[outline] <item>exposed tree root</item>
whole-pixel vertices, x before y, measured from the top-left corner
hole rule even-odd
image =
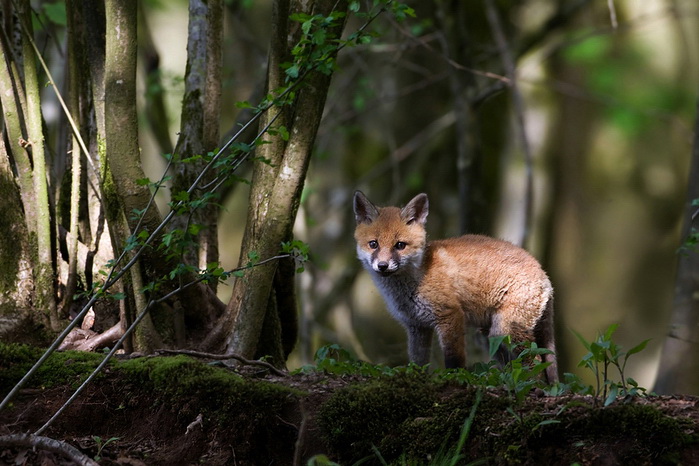
[[[230,359],[234,359],[243,364],[248,365],[263,367],[269,370],[275,375],[283,377],[288,377],[287,373],[278,369],[272,365],[264,361],[256,360],[250,360],[236,354],[223,354],[209,353],[190,350],[181,350],[159,349],[155,353],[176,354],[182,354],[202,358],[221,360]]]

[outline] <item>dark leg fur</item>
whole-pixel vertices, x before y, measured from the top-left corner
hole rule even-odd
[[[554,310],[554,298],[552,296],[547,303],[543,314],[536,326],[534,330],[534,335],[535,341],[539,347],[551,350],[553,354],[542,355],[542,361],[551,363],[547,368],[545,373],[547,381],[550,385],[559,381],[558,374],[554,330],[553,320]]]
[[[408,338],[408,352],[410,361],[422,366],[428,364],[430,361],[431,346],[433,334],[433,330],[429,327],[411,326],[406,327]]]
[[[444,315],[437,324],[436,328],[439,338],[440,346],[443,352],[446,368],[462,368],[466,366],[465,335],[465,323],[463,314],[458,311],[453,313]]]

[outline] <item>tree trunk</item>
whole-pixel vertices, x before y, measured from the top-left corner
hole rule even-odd
[[[0,247],[0,341],[6,340],[5,335],[10,334],[20,325],[24,317],[30,315],[33,281],[31,276],[30,247],[19,192],[9,164],[9,154],[3,140],[0,136],[0,226],[0,245],[12,245],[12,247]]]
[[[36,212],[36,261],[34,269],[35,281],[35,307],[46,313],[49,322],[53,330],[59,330],[60,326],[58,319],[55,298],[55,286],[54,263],[52,255],[52,233],[47,180],[48,176],[45,154],[45,144],[42,124],[41,103],[34,51],[31,44],[32,22],[29,0],[21,2],[20,18],[26,28],[23,35],[24,77],[26,100],[25,122],[27,130],[27,137],[28,143],[31,147],[33,165],[32,170],[34,201]]]
[[[185,91],[183,102],[180,135],[177,144],[177,160],[192,160],[175,164],[172,190],[174,194],[188,189],[203,170],[208,160],[207,153],[214,151],[219,143],[219,129],[221,86],[221,48],[223,32],[223,5],[221,0],[204,2],[200,0],[190,0],[189,11],[189,29],[187,50],[188,58],[185,79]],[[195,236],[196,247],[183,256],[182,261],[199,269],[206,269],[208,263],[218,263],[218,236],[217,231],[218,207],[212,198],[203,206],[195,209],[190,216],[181,216],[173,220],[172,228],[184,231],[193,224],[202,227]],[[211,169],[201,182],[203,186],[213,179],[214,173]],[[217,287],[217,281],[211,281],[209,285],[214,293]],[[200,191],[194,192],[201,196]]]
[[[261,129],[276,118],[275,127],[284,126],[289,134],[288,140],[278,137],[267,137],[266,143],[258,147],[257,155],[269,163],[255,163],[250,194],[247,224],[241,252],[240,265],[244,266],[253,255],[264,259],[280,253],[281,243],[290,239],[317,130],[320,122],[331,76],[313,70],[297,92],[295,101],[289,107],[273,108],[261,119]],[[244,276],[236,280],[226,312],[225,323],[220,327],[227,351],[248,357],[253,357],[260,354],[281,354],[278,348],[262,349],[258,343],[266,338],[262,336],[264,321],[268,321],[267,330],[272,333],[283,322],[295,322],[296,312],[295,299],[288,296],[288,290],[293,290],[294,268],[279,268],[277,263],[273,262],[247,271]],[[292,28],[288,18],[294,12],[329,16],[335,6],[337,11],[347,11],[347,2],[324,1],[316,2],[310,10],[303,2],[275,1],[272,21],[273,29],[268,61],[267,94],[273,93],[284,86],[285,76],[281,64],[290,60],[291,52],[299,37],[300,28]],[[287,292],[276,294],[274,285],[275,274],[279,290],[284,288]],[[339,37],[344,24],[344,20],[336,28],[335,34]],[[282,331],[296,327],[292,324]],[[285,340],[296,340],[286,335]],[[273,361],[280,366],[284,361]],[[273,340],[281,346],[279,338]]]
[[[104,84],[105,100],[105,149],[107,168],[104,172],[104,189],[108,204],[107,215],[117,245],[124,245],[127,237],[136,233],[138,219],[130,214],[147,206],[151,195],[147,186],[139,185],[136,181],[145,178],[141,165],[138,141],[138,125],[136,109],[136,65],[137,49],[136,38],[137,16],[137,3],[107,0],[105,4],[106,30],[106,43]],[[146,316],[134,336],[135,349],[145,352],[150,352],[162,344],[150,316]],[[142,274],[149,272],[141,267],[145,260],[136,264],[130,271],[131,285],[126,288],[130,297],[129,302],[135,305],[134,314],[142,311],[145,306],[144,296],[139,286],[146,283]],[[152,233],[160,222],[160,215],[152,208],[143,214],[143,229]]]
[[[665,340],[661,355],[655,391],[662,394],[681,393],[699,395],[699,300],[697,296],[699,289],[699,244],[692,247],[682,247],[679,255],[677,267],[673,308],[668,334]],[[696,201],[699,197],[699,100],[698,100],[694,134],[693,148],[685,206],[684,221],[681,238],[684,244],[692,237],[697,240],[697,208]]]

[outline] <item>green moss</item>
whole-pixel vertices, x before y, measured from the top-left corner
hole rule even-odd
[[[84,380],[87,376],[103,360],[103,355],[76,351],[67,351],[65,352],[55,352],[49,357],[28,382],[27,387],[48,388],[63,384],[76,386]],[[24,345],[0,343],[0,393],[7,394],[14,386],[29,370],[44,353],[43,349]]]
[[[666,415],[653,406],[629,404],[616,406],[609,408],[592,410],[589,416],[580,418],[574,426],[580,433],[587,432],[595,432],[595,436],[601,439],[614,436],[636,440],[636,446],[625,453],[621,459],[624,463],[629,464],[653,458],[653,464],[675,464],[675,453],[684,445],[691,440],[684,432],[680,421]]]
[[[214,417],[220,422],[234,422],[242,413],[257,420],[262,420],[267,416],[279,413],[289,401],[302,396],[301,392],[275,384],[262,381],[253,381],[247,380],[225,369],[211,366],[186,356],[142,358],[125,361],[117,365],[115,369],[123,372],[129,380],[140,385],[148,385],[159,394],[161,400],[170,403],[178,400],[183,401],[195,398],[201,403],[198,407],[206,416]]]
[[[383,439],[380,452],[389,451],[402,452],[401,459],[410,462],[426,463],[429,459],[455,453],[449,451],[456,447],[465,421],[469,417],[476,398],[477,389],[473,387],[457,387],[448,397],[435,403],[430,409],[428,416],[405,420],[393,435],[389,435]],[[485,435],[493,419],[501,418],[510,402],[502,397],[490,396],[486,394],[476,409],[475,417],[470,427],[469,440],[481,435]]]
[[[75,409],[96,410],[86,424],[88,429],[102,428],[103,422],[115,422],[106,429],[119,428],[120,416],[137,416],[136,425],[143,419],[157,419],[159,435],[167,437],[182,434],[190,423],[201,413],[206,431],[216,438],[211,443],[234,444],[236,456],[241,464],[284,464],[274,460],[294,451],[298,434],[300,398],[306,394],[290,388],[262,381],[244,379],[226,369],[212,366],[185,356],[140,358],[110,363],[108,370],[86,390],[83,399],[89,398],[89,393],[107,394],[110,401],[98,407],[77,404]],[[104,355],[90,353],[64,352],[52,355],[36,376],[29,381],[27,387],[45,387],[62,382],[82,381]],[[22,345],[0,345],[0,385],[6,393],[41,355],[42,350]]]
[[[430,381],[429,376],[422,374],[399,374],[391,377],[379,377],[338,390],[320,409],[319,422],[322,432],[335,454],[349,463],[356,461],[373,454],[372,446],[377,446],[385,459],[393,458],[399,456],[405,446],[396,440],[401,437],[400,426],[406,423],[414,422],[416,418],[430,416],[430,411],[437,402],[436,385]]]
[[[496,463],[517,464],[540,460],[545,457],[545,451],[560,451],[560,445],[570,445],[570,457],[563,459],[572,463],[580,460],[578,450],[586,445],[610,444],[617,464],[644,464],[651,460],[653,464],[676,464],[680,449],[694,440],[683,431],[682,422],[664,414],[652,405],[623,404],[605,408],[587,408],[587,412],[576,411],[567,416],[565,412],[556,418],[560,423],[542,425],[541,422],[550,418],[537,414],[533,414],[519,421],[514,421],[491,443],[490,452]]]

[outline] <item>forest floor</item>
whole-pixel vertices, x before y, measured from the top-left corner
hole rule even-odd
[[[699,398],[683,396],[641,396],[602,407],[589,396],[567,395],[550,398],[534,391],[516,403],[506,391],[452,383],[435,383],[432,376],[406,373],[389,376],[334,375],[321,372],[302,373],[281,377],[260,368],[242,367],[234,371],[182,356],[139,358],[111,364],[42,435],[66,442],[103,465],[256,464],[331,464],[327,458],[342,464],[445,464],[460,455],[456,464],[699,464]],[[0,435],[32,433],[42,426],[73,392],[96,355],[83,356],[76,352],[57,355],[44,373],[34,378],[17,395],[10,406],[0,412]],[[0,446],[0,465],[54,465],[75,464],[58,453],[18,446]],[[30,358],[16,352],[4,353],[0,344],[0,394],[5,395]],[[459,453],[456,446],[462,433],[464,440]]]

